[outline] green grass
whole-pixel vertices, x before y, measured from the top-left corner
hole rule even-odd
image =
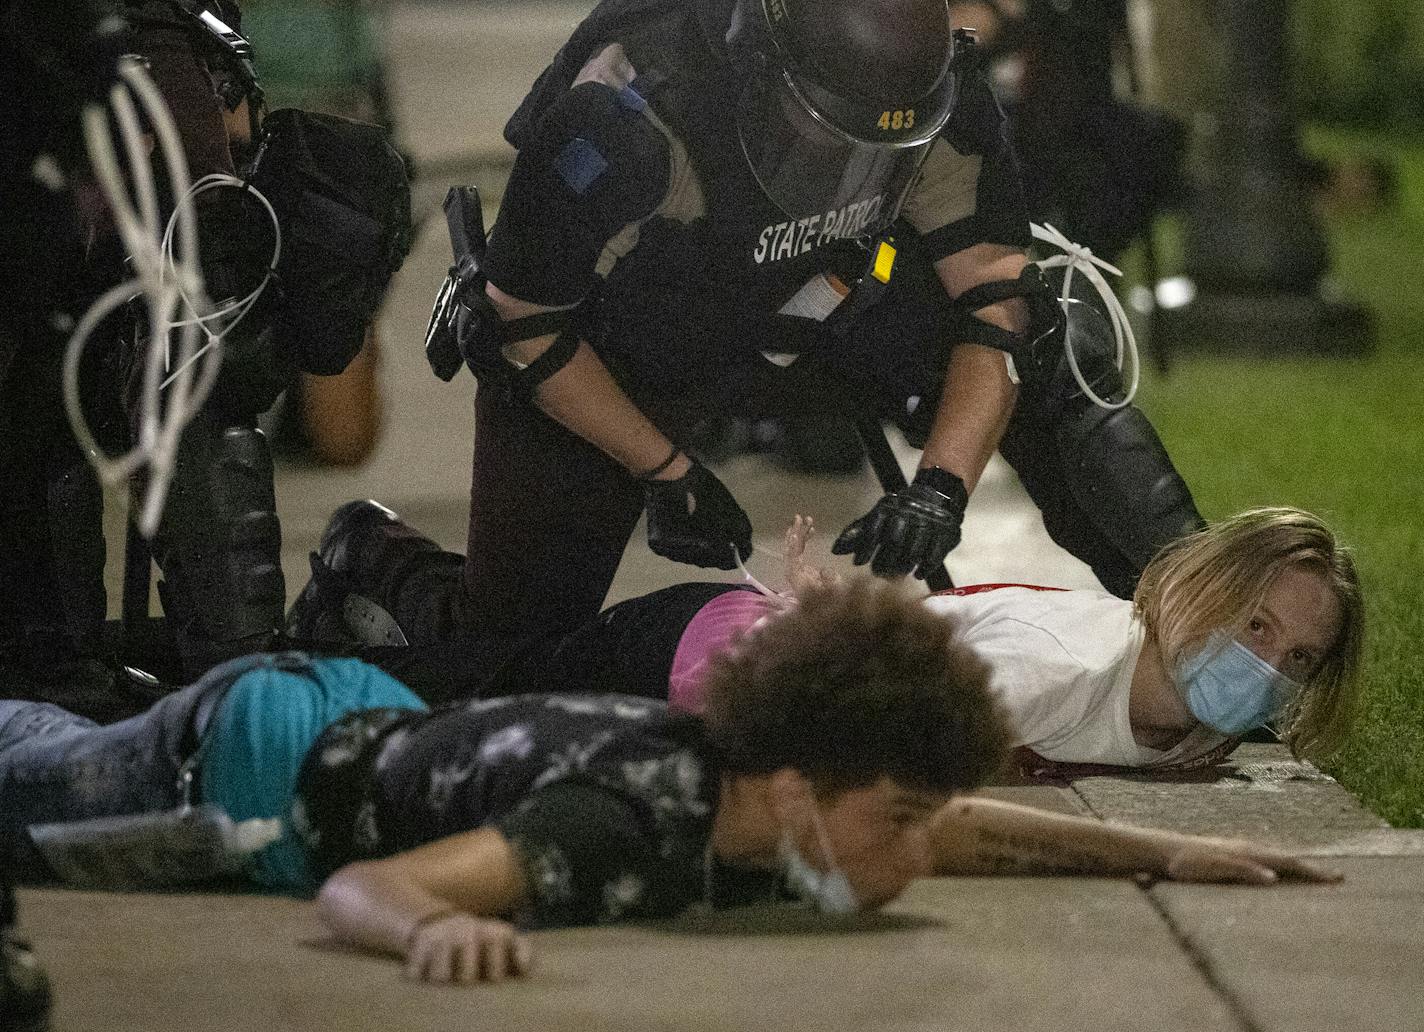
[[[1401,199],[1390,214],[1338,221],[1330,227],[1337,277],[1349,296],[1367,305],[1376,316],[1379,338],[1377,354],[1365,360],[1253,360],[1186,356],[1166,378],[1146,377],[1141,397],[1209,520],[1257,504],[1292,504],[1320,513],[1357,552],[1366,591],[1368,639],[1362,710],[1350,742],[1325,767],[1373,809],[1397,826],[1424,827],[1424,521],[1424,140],[1402,143],[1316,131],[1307,138],[1315,153],[1386,152],[1401,164]]]

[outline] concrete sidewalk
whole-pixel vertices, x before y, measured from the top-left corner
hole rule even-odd
[[[997,788],[1001,797],[1100,818],[1257,838],[1325,857],[1348,875],[1339,885],[1253,889],[1078,879],[938,879],[919,884],[880,921],[829,929],[787,912],[716,923],[539,933],[539,970],[526,984],[435,991],[405,982],[395,963],[345,952],[329,943],[304,902],[248,896],[144,896],[36,890],[21,892],[22,921],[57,983],[56,1030],[71,1032],[333,1032],[357,1029],[404,1030],[812,1030],[828,1032],[1214,1030],[1226,1032],[1402,1032],[1424,1028],[1424,833],[1388,830],[1336,784],[1273,747],[1244,748],[1232,764],[1187,782],[1092,777],[1071,784]],[[398,279],[382,320],[388,429],[373,462],[354,473],[288,467],[278,483],[289,594],[306,582],[306,561],[332,508],[351,497],[377,496],[451,548],[464,548],[473,381],[441,385],[426,369],[420,343],[432,296],[449,260],[442,226],[429,226]],[[454,179],[498,185],[498,169],[511,155],[498,136],[503,120],[588,4],[399,5],[392,11],[392,82],[406,140],[423,163]],[[1011,473],[997,462],[975,494],[951,571],[958,582],[1019,581],[1066,586],[1094,586],[1088,569],[1051,545]],[[871,475],[832,481],[789,476],[745,457],[719,470],[754,519],[758,544],[771,551],[794,512],[809,512],[827,532],[813,543],[813,556],[829,562],[828,540],[879,496]],[[613,589],[613,600],[704,574],[651,557],[637,531]],[[446,183],[428,179],[419,186],[424,205],[437,204]],[[775,563],[762,557],[751,564],[761,578],[775,582]],[[115,518],[109,541],[123,539]]]

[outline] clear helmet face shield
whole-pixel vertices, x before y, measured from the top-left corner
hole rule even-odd
[[[790,71],[774,67],[748,77],[740,93],[736,124],[744,154],[763,192],[793,220],[818,216],[837,223],[832,235],[852,237],[872,234],[887,226],[895,217],[933,142],[949,118],[957,96],[958,75],[946,69],[934,91],[914,104],[889,105],[866,98],[845,99]]]

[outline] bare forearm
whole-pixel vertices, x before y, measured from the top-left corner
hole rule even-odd
[[[952,801],[937,815],[934,833],[937,874],[1031,875],[1036,874],[1086,874],[1107,876],[1163,872],[1170,839],[1177,837],[1164,832],[1107,824],[1094,819],[1072,817],[988,799],[969,797]]]
[[[666,459],[673,445],[630,400],[586,341],[581,341],[569,362],[537,386],[533,401],[544,413],[597,447],[635,475],[655,468]],[[486,293],[505,322],[552,310],[515,297],[488,283]],[[502,351],[507,360],[524,365],[532,363],[555,342],[555,333],[506,344]],[[686,472],[690,461],[681,455],[658,479],[673,479]]]
[[[614,380],[602,362],[587,344],[581,342],[575,355],[566,366],[540,385],[535,394],[535,402],[546,414],[594,445],[634,474],[654,469],[666,459],[672,447],[671,442],[633,403]],[[690,460],[681,457],[659,477],[672,479],[686,472]]]
[[[951,351],[944,385],[920,465],[938,466],[957,475],[971,494],[1005,430],[1017,399],[1017,388],[1009,378],[1001,350],[964,342]],[[1016,279],[1028,264],[1024,252],[1007,246],[980,244],[936,261],[936,271],[948,295],[954,299],[981,283]],[[1021,298],[1010,298],[978,309],[972,317],[1012,333],[1024,333],[1028,328],[1029,310]]]
[[[334,874],[323,886],[317,901],[319,918],[342,940],[372,951],[403,956],[413,929],[430,916],[454,909],[450,903],[415,883],[383,871],[379,865],[357,863],[346,866]]]
[[[1282,878],[1318,882],[1339,881],[1339,873],[1273,848],[1239,840],[1223,839],[1104,823],[1096,820],[1062,815],[984,798],[967,797],[951,801],[936,815],[931,832],[936,873],[948,875],[996,874],[1000,875],[1073,874],[1104,876],[1147,874],[1182,881],[1217,882],[1270,885]]]
[[[1007,377],[1002,352],[976,345],[962,345],[951,352],[945,384],[921,461],[921,466],[937,466],[957,475],[971,494],[1005,431],[1017,397],[1017,389]]]
[[[438,840],[382,860],[348,864],[334,873],[323,886],[317,900],[319,917],[343,940],[380,952],[403,955],[413,930],[432,915],[452,911],[483,917],[499,917],[516,911],[527,897],[524,877],[511,845],[496,829],[478,829]]]

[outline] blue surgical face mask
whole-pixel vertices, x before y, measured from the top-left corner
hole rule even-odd
[[[783,829],[779,850],[787,885],[798,898],[811,903],[822,913],[836,915],[853,914],[861,909],[859,900],[844,871],[836,861],[818,811],[813,808],[812,815],[827,868],[823,871],[812,867],[797,847],[789,829]]]
[[[1174,673],[1174,680],[1190,712],[1202,723],[1224,734],[1238,734],[1263,723],[1283,710],[1301,690],[1301,685],[1277,670],[1236,639],[1222,631],[1216,631],[1195,651],[1183,657]]]

